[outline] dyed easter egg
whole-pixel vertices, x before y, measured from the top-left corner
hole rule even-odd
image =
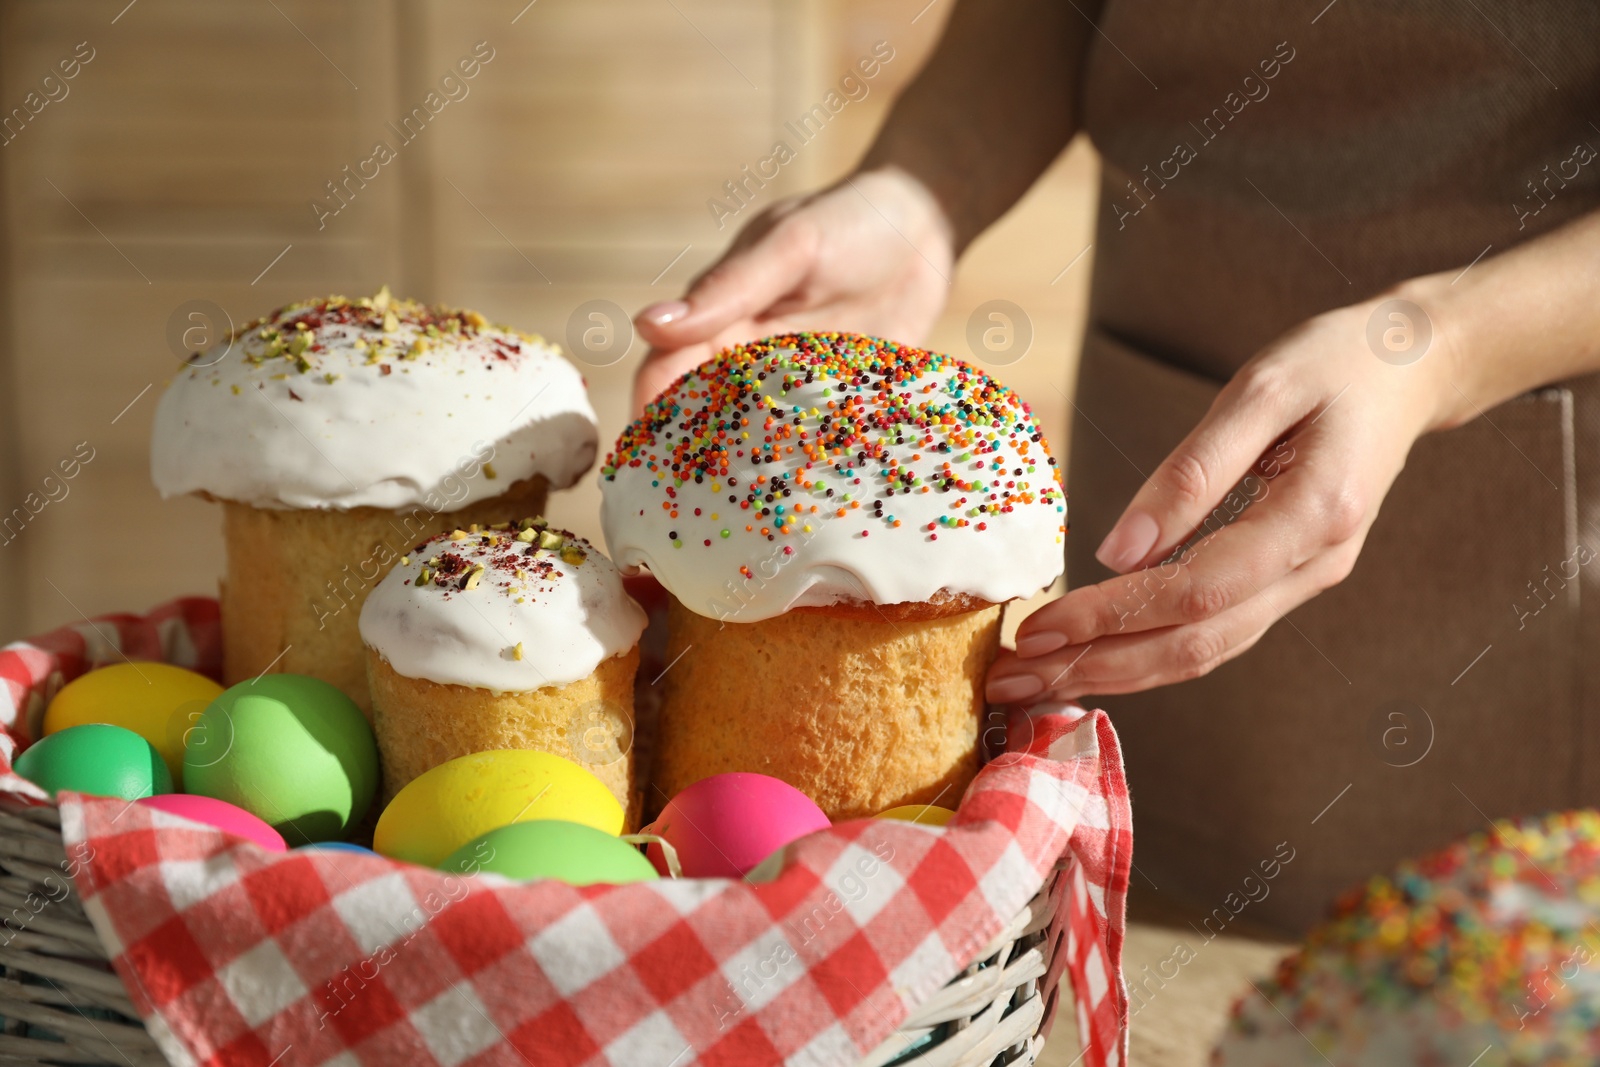
[[[202,823],[250,841],[268,851],[281,852],[287,849],[286,843],[280,834],[258,817],[232,804],[208,796],[169,794],[142,798],[138,803],[196,822]]]
[[[783,781],[763,774],[735,772],[716,775],[700,780],[675,795],[646,832],[662,837],[675,847],[684,877],[742,877],[779,849],[803,836],[830,827],[830,821],[808,796]],[[648,850],[651,861],[662,874],[668,870],[660,847],[652,843]]]
[[[34,743],[14,761],[14,771],[54,796],[59,790],[71,790],[95,795],[130,800],[173,791],[172,778],[158,751],[145,738],[123,727],[106,724],[84,724],[63,729]]]
[[[186,790],[221,800],[249,811],[279,831],[291,845],[340,838],[367,813],[378,782],[378,756],[372,731],[358,707],[338,688],[314,678],[291,674],[269,674],[227,689],[203,712],[189,733],[184,759]]]
[[[637,848],[613,835],[583,824],[553,819],[514,823],[482,834],[455,851],[439,866],[441,870],[460,874],[493,873],[521,881],[550,877],[577,886],[601,883],[618,884],[657,879],[657,871]]]
[[[151,743],[161,755],[175,783],[182,786],[184,735],[205,708],[224,691],[222,686],[200,674],[171,665],[152,662],[127,662],[94,669],[64,686],[51,701],[43,719],[42,731],[46,736],[74,726],[92,723],[116,725],[132,731]]]
[[[919,804],[909,804],[895,807],[879,813],[875,818],[900,820],[928,826],[944,826],[954,817],[955,812],[949,809],[933,805]]]
[[[604,783],[576,763],[540,750],[491,750],[459,757],[431,769],[404,786],[380,816],[374,836],[374,849],[383,855],[427,866],[437,866],[466,843],[491,830],[517,822],[555,818],[580,823],[612,835],[622,832],[624,811]]]

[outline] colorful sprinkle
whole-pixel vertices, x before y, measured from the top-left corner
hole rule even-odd
[[[678,490],[688,483],[705,484],[750,516],[745,533],[769,541],[797,530],[810,534],[813,525],[798,523],[799,512],[823,522],[865,517],[889,530],[902,526],[885,504],[906,493],[951,494],[951,507],[962,511],[926,526],[927,539],[937,540],[939,530],[977,535],[1022,507],[1048,506],[1064,516],[1064,494],[1059,470],[1026,402],[982,371],[945,355],[852,333],[786,334],[725,350],[669,387],[623,433],[600,471],[610,481],[624,468],[645,468],[668,516],[678,518]],[[784,397],[819,383],[825,403],[787,403]],[[706,547],[734,534],[719,525],[689,535]],[[934,471],[907,468],[926,459],[939,465]],[[995,454],[1023,458],[1007,470]],[[668,542],[681,548],[680,527],[667,533]]]

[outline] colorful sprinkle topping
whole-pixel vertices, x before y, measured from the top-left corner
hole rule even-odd
[[[900,528],[895,505],[912,495],[939,494],[946,513],[916,529],[928,541],[948,530],[986,531],[1020,507],[1047,506],[1062,514],[1060,532],[1065,533],[1065,498],[1059,470],[1025,401],[980,370],[946,355],[851,333],[786,334],[727,349],[674,383],[624,431],[600,473],[611,481],[622,468],[645,468],[660,496],[647,504],[697,532],[672,529],[665,537],[674,549],[704,549],[729,536],[774,541],[784,535],[810,533],[814,524],[846,520],[863,539],[877,529]],[[709,486],[721,511],[706,516],[679,498],[687,482]]]

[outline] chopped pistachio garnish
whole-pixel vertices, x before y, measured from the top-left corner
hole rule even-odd
[[[424,566],[421,570],[415,584],[418,587],[426,586],[431,581],[432,573],[428,567]]]
[[[573,566],[581,565],[586,560],[586,554],[575,544],[569,543],[560,550],[560,558],[565,562]]]
[[[523,642],[519,642],[512,648],[512,657],[514,660],[521,661],[524,657]]]
[[[493,480],[497,478],[497,473],[491,463],[485,463],[482,468],[484,476],[488,479]]]
[[[558,548],[563,544],[563,540],[562,536],[554,531],[546,529],[540,532],[538,544],[541,549],[554,550]]]
[[[530,528],[525,528],[517,534],[515,540],[522,543],[530,543],[534,541],[538,532]]]
[[[392,333],[398,330],[399,324],[398,318],[392,310],[386,310],[384,313],[382,328],[384,333]]]
[[[403,555],[399,561],[402,566],[408,566],[410,562],[410,558],[409,555]]]
[[[452,531],[450,535],[451,540],[455,541],[459,541],[467,539],[468,535],[465,531],[458,528]]]
[[[476,565],[468,572],[462,589],[471,590],[477,588],[485,572],[485,568],[481,565]]]

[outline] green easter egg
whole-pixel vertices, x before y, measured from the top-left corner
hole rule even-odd
[[[340,689],[312,677],[290,674],[269,674],[227,689],[201,714],[189,732],[183,760],[186,791],[224,800],[256,815],[282,833],[291,846],[340,838],[364,816],[373,799],[378,782],[378,758],[373,732],[358,707]]]
[[[122,727],[106,724],[83,724],[60,730],[36,742],[15,760],[14,771],[54,795],[62,789],[97,795],[131,800],[174,791],[172,777],[159,752],[142,736]]]
[[[618,884],[657,879],[657,871],[637,848],[611,835],[587,825],[560,820],[546,819],[515,823],[484,833],[456,850],[439,867],[446,872],[470,874],[488,872],[523,881],[551,877],[576,886],[601,883]]]

